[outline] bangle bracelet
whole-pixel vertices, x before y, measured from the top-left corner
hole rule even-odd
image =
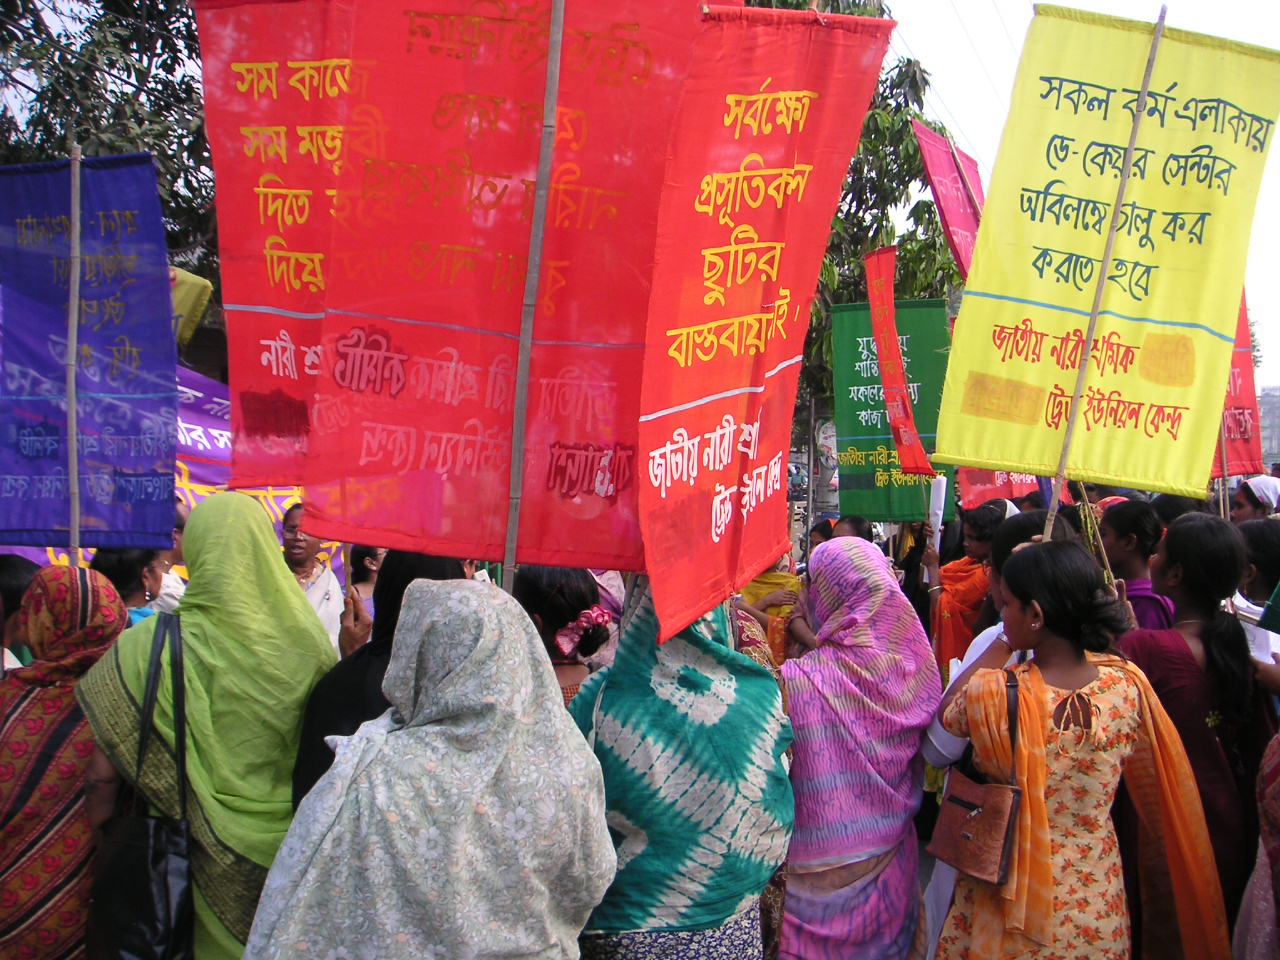
[[[940,585],[936,585],[930,587],[927,591],[931,594],[935,592],[941,592],[944,588]]]

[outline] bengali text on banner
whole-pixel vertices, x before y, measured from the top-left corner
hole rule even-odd
[[[948,370],[935,461],[1052,476],[1056,473],[1080,364],[1088,368],[1067,473],[1072,478],[1201,496],[1208,481],[1218,437],[1257,190],[1280,106],[1280,53],[1168,28],[1162,36],[1123,205],[1116,209],[1117,187],[1154,30],[1147,24],[1041,5],[1028,33],[960,315]],[[1104,290],[1096,339],[1087,357],[1083,349],[1096,285]],[[1104,264],[1104,248],[1113,215],[1118,228],[1113,254]]]
[[[304,483],[309,503],[307,527],[324,536],[481,559],[501,559],[505,539],[521,306],[533,212],[550,3],[525,5],[508,18],[455,2],[426,11],[305,1],[287,4],[199,5],[223,223],[224,269],[232,332],[232,398],[235,429],[234,484]],[[686,73],[698,14],[678,0],[664,0],[620,13],[605,5],[575,5],[568,15],[531,367],[518,558],[522,562],[640,570],[644,564],[637,509],[639,396],[657,211],[670,126]],[[287,13],[294,27],[285,45],[269,24]]]
[[[893,22],[790,11],[712,7],[703,17],[673,135],[660,212],[640,414],[641,516],[647,564],[652,576],[662,636],[669,637],[770,565],[788,549],[787,482],[792,416],[810,310],[832,216],[892,29]]]
[[[84,159],[80,167],[80,277],[75,371],[77,427],[74,443],[68,440],[67,391],[68,305],[73,267],[71,252],[71,174],[69,161],[0,168],[0,357],[4,375],[0,393],[0,420],[5,427],[0,447],[0,543],[66,547],[69,543],[71,496],[68,453],[74,447],[78,460],[81,544],[90,547],[170,547],[174,512],[176,389],[174,375],[176,356],[166,243],[152,156],[136,155]]]
[[[929,476],[905,472],[894,444],[886,407],[880,364],[869,303],[833,307],[833,382],[838,440],[837,451],[840,513],[893,522],[920,522],[927,518]],[[916,429],[926,452],[932,450],[949,346],[945,300],[896,301],[895,308],[897,335],[904,364],[905,381],[912,404]],[[954,498],[947,497],[946,520],[954,518]],[[952,468],[939,467],[938,472],[953,478]]]

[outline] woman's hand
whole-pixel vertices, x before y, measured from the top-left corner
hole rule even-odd
[[[760,602],[758,606],[765,609],[789,605],[794,605],[798,602],[799,596],[796,591],[784,589],[778,589],[766,595]]]
[[[340,655],[344,658],[354,652],[367,643],[370,637],[373,624],[373,619],[368,613],[361,597],[353,586],[347,590],[343,613],[340,620],[339,647]]]
[[[931,524],[925,523],[922,535],[926,544],[921,557],[921,566],[928,571],[930,584],[935,585],[939,583],[940,557],[937,549],[933,543],[934,534]]]

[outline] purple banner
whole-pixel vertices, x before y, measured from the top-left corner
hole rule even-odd
[[[81,543],[90,547],[169,547],[173,528],[176,412],[175,349],[165,236],[151,156],[141,155],[85,159],[81,167],[81,216],[80,319],[75,353]],[[0,479],[0,543],[66,547],[69,542],[70,498],[66,376],[68,299],[71,285],[70,163],[66,161],[0,168]]]

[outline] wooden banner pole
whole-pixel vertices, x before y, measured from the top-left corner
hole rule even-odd
[[[565,6],[564,0],[552,0],[542,130],[522,312],[515,390],[508,513],[501,586],[510,593],[514,580],[524,474],[528,407],[533,331],[539,285],[550,181],[554,154]]]
[[[77,364],[81,269],[82,263],[81,236],[81,147],[73,141],[70,151],[70,209],[69,214],[70,266],[65,367],[65,387],[67,399],[67,448],[70,521],[69,532],[69,562],[73,567],[80,563],[81,505],[79,474],[77,389]]]
[[[1120,214],[1131,173],[1140,124],[1145,112],[1158,49],[1163,35],[1167,8],[1162,6],[1154,31],[1144,75],[1134,114],[1131,132],[1124,156],[1120,179],[1095,292],[1062,447],[1053,486],[1044,532],[1045,540],[1050,538],[1065,486],[1068,459],[1080,415],[1080,407],[1096,335],[1104,288],[1118,230]]]
[[[980,226],[982,212],[975,190],[969,180],[954,142],[948,134],[947,141],[951,156],[959,173],[961,181],[974,212],[975,220]]]

